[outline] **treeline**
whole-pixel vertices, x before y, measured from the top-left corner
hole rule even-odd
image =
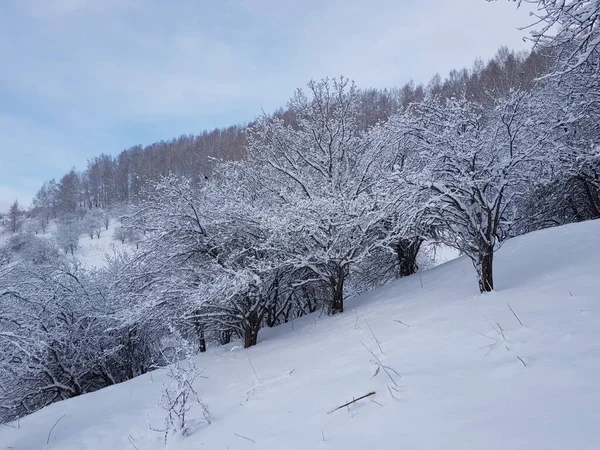
[[[212,176],[215,165],[218,161],[240,160],[245,156],[246,132],[252,124],[245,126],[233,126],[196,135],[187,135],[168,141],[162,141],[144,147],[136,146],[123,151],[117,156],[103,154],[88,161],[87,168],[81,171],[72,169],[57,181],[51,180],[45,182],[36,195],[29,215],[36,216],[42,226],[51,219],[65,216],[84,215],[86,211],[94,208],[109,209],[118,205],[135,203],[145,184],[170,174],[187,177],[197,185]],[[358,126],[365,129],[387,119],[392,115],[423,99],[426,93],[443,98],[462,95],[471,100],[487,105],[496,96],[512,88],[529,89],[536,78],[548,70],[550,59],[541,52],[521,53],[517,54],[503,47],[486,65],[479,59],[470,71],[466,69],[451,71],[446,80],[437,75],[425,86],[410,82],[400,88],[382,89],[367,89],[360,92]],[[272,114],[294,125],[293,111],[289,108],[283,108]]]
[[[32,213],[49,219],[65,215],[74,215],[81,209],[101,208],[106,209],[115,205],[131,203],[140,192],[145,183],[171,173],[189,177],[198,183],[210,175],[216,159],[224,160],[239,159],[244,155],[245,140],[243,131],[244,127],[232,126],[225,129],[218,129],[198,135],[183,136],[169,141],[162,141],[144,147],[136,146],[123,151],[116,157],[103,154],[88,161],[87,168],[79,173],[73,168],[58,181],[52,180],[45,182],[33,200]]]
[[[598,59],[574,38],[554,47],[527,55],[503,51],[491,62],[420,87],[410,84],[398,90],[361,90],[345,78],[313,81],[293,95],[284,110],[260,116],[239,134],[244,143],[240,155],[217,155],[209,174],[167,170],[150,175],[136,191],[121,219],[123,232],[137,236],[138,249],[112,256],[102,270],[85,270],[48,245],[48,241],[33,235],[17,250],[30,256],[19,261],[11,256],[12,248],[0,250],[0,420],[10,420],[54,402],[125,380],[170,362],[185,341],[199,351],[240,338],[246,348],[258,343],[259,329],[285,323],[312,312],[342,313],[347,296],[419,270],[416,257],[425,239],[454,246],[473,262],[480,292],[494,290],[494,254],[507,238],[551,225],[600,217],[600,83]],[[36,202],[36,213],[51,214],[54,201],[57,214],[88,216],[96,207],[82,187],[86,174],[71,173],[57,183],[52,202]],[[574,65],[573,53],[586,56]],[[572,33],[576,23],[570,23],[565,32]]]

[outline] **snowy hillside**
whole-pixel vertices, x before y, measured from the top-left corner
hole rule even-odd
[[[471,262],[463,257],[348,301],[345,314],[332,317],[313,315],[261,333],[258,346],[243,351],[236,342],[224,347],[214,347],[197,358],[198,365],[206,370],[194,385],[213,415],[213,422],[187,437],[168,440],[168,449],[291,449],[435,449],[454,450],[477,449],[561,449],[599,449],[600,409],[600,221],[591,221],[533,233],[507,242],[497,255],[496,292],[479,295]],[[53,405],[0,429],[0,449],[83,449],[142,450],[164,448],[163,435],[151,429],[163,427],[164,411],[157,406],[166,377],[163,369],[125,383]],[[371,392],[376,394],[333,412],[334,408]]]
[[[112,220],[107,230],[102,229],[100,237],[91,238],[86,234],[81,234],[79,242],[79,247],[75,255],[79,261],[89,268],[96,268],[101,267],[105,264],[107,256],[112,256],[116,252],[127,250],[132,250],[133,246],[126,242],[126,244],[114,239],[115,231],[122,225],[117,220]]]

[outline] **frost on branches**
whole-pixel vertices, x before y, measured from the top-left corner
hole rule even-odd
[[[248,156],[249,170],[256,170],[251,175],[261,200],[258,215],[270,234],[270,245],[275,247],[277,256],[285,260],[292,270],[302,275],[295,283],[296,287],[314,283],[321,284],[328,292],[327,309],[330,314],[341,313],[344,308],[345,282],[355,264],[361,261],[387,237],[383,221],[392,214],[392,203],[378,195],[377,182],[388,163],[385,145],[376,130],[364,130],[358,125],[359,91],[346,78],[308,83],[309,95],[299,89],[288,104],[291,117],[289,123],[278,117],[262,116],[252,130],[249,137]]]
[[[192,353],[185,342],[178,338],[175,347],[174,363],[168,367],[167,378],[165,382],[159,404],[165,411],[164,430],[156,430],[164,433],[165,445],[171,436],[177,435],[188,436],[203,425],[210,425],[212,420],[208,407],[201,399],[194,385],[197,379],[201,377],[202,371],[197,367],[195,360],[191,357]],[[179,336],[176,331],[174,336]]]
[[[563,65],[558,73],[579,69],[584,66],[593,67],[597,73],[600,62],[600,0],[511,0],[517,2],[519,6],[523,4],[531,4],[536,5],[536,10],[533,14],[536,20],[531,26],[531,38],[538,45],[557,49],[563,61]]]
[[[411,149],[413,169],[398,172],[398,178],[407,188],[405,208],[408,214],[417,218],[423,231],[458,249],[471,259],[477,271],[480,291],[493,291],[493,254],[506,236],[506,230],[519,213],[515,207],[520,196],[525,195],[531,185],[540,181],[543,174],[544,142],[532,133],[530,94],[514,90],[508,97],[498,100],[493,110],[485,110],[480,106],[462,99],[452,99],[442,102],[431,99],[416,105],[403,117],[398,119],[396,132],[404,135],[403,143]]]

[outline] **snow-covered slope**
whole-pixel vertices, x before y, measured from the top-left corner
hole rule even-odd
[[[348,301],[346,313],[335,317],[313,315],[287,325],[262,332],[258,346],[244,351],[234,344],[212,349],[196,358],[208,379],[198,379],[195,385],[214,416],[213,422],[188,437],[169,440],[169,449],[278,449],[433,449],[456,450],[475,449],[580,450],[600,448],[600,226],[600,220],[541,231],[509,241],[497,254],[496,293],[479,295],[470,261],[461,258]],[[18,429],[0,426],[0,449],[163,449],[163,436],[149,428],[161,428],[164,414],[157,405],[166,373],[162,370],[98,392],[53,405],[21,420]],[[332,409],[373,390],[377,394],[329,414]],[[376,374],[378,360],[385,366]]]
[[[114,239],[115,231],[122,225],[117,220],[112,220],[107,230],[102,227],[100,238],[95,237],[91,238],[88,234],[82,234],[79,241],[79,246],[76,252],[75,257],[88,268],[99,268],[105,265],[107,256],[112,256],[116,252],[126,250],[130,250],[134,247],[127,243],[124,244],[119,241]]]

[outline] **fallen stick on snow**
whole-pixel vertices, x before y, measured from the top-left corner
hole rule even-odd
[[[375,391],[369,393],[346,403],[328,412],[327,414],[330,414],[338,410],[356,402],[363,399],[373,395],[375,395]]]
[[[256,441],[252,439],[245,436],[239,435],[241,434],[234,433],[232,434],[238,437],[249,441],[253,443],[256,443]]]

